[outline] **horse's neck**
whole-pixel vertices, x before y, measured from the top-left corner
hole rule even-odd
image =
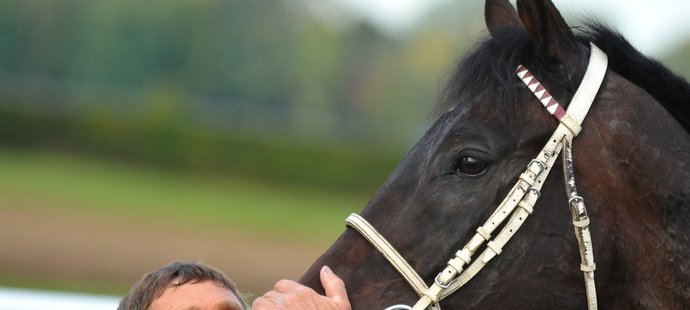
[[[674,200],[682,199],[683,194],[690,195],[690,135],[662,106],[643,90],[615,75],[611,79],[613,85],[601,95],[603,101],[593,115],[594,120],[593,139],[589,140],[591,150],[599,150],[590,156],[610,165],[598,167],[612,172],[610,181],[635,186],[637,196],[643,195],[668,196]],[[690,197],[685,197],[687,202]]]
[[[613,272],[612,277],[629,283],[619,283],[631,289],[631,294],[639,294],[641,306],[656,308],[673,308],[678,305],[666,303],[671,299],[681,303],[690,302],[688,283],[690,276],[690,264],[687,259],[690,253],[690,134],[656,102],[642,90],[631,85],[615,90],[626,94],[614,94],[598,116],[596,122],[597,131],[587,143],[592,149],[604,151],[592,153],[590,159],[598,164],[589,167],[591,174],[599,176],[595,182],[604,182],[605,185],[587,184],[599,195],[598,200],[601,204],[595,212],[605,220],[608,226],[599,228],[614,240],[612,247],[616,249],[610,258],[620,270]]]
[[[629,163],[632,165],[628,171],[633,177],[637,177],[642,186],[645,182],[650,195],[654,195],[663,198],[660,205],[671,207],[683,207],[675,204],[684,201],[686,206],[690,203],[690,134],[656,102],[648,102],[646,106],[637,112],[637,120],[634,127],[630,128],[629,139]]]

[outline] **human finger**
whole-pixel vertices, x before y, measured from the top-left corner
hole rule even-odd
[[[273,310],[277,309],[277,305],[276,301],[272,299],[268,296],[264,295],[255,299],[252,304],[251,309],[256,310]]]
[[[287,293],[293,291],[297,288],[301,286],[301,285],[296,282],[289,280],[288,280],[282,279],[284,280],[279,280],[274,286],[273,291],[279,292],[282,293]]]
[[[341,279],[327,266],[323,266],[320,273],[320,278],[325,291],[325,295],[338,305],[339,309],[340,308],[350,309],[350,305],[345,285],[342,279]]]

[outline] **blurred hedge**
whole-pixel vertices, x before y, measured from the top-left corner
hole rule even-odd
[[[35,109],[21,110],[6,104],[0,104],[0,145],[34,149],[53,149],[77,152],[138,164],[158,166],[162,168],[225,175],[297,186],[307,186],[327,190],[372,194],[383,182],[403,155],[400,150],[384,149],[380,146],[335,144],[324,141],[305,141],[279,135],[263,137],[222,133],[207,130],[187,128],[172,121],[164,122],[151,122],[130,120],[104,115],[88,115],[64,117],[48,110],[43,113],[36,113]]]

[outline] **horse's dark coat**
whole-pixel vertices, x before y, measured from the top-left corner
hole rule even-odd
[[[523,27],[518,27],[520,20],[506,0],[487,0],[487,20],[491,35],[460,62],[438,107],[438,119],[372,199],[362,213],[401,253],[428,284],[498,205],[531,158],[535,157],[557,124],[514,75],[518,63],[526,64],[561,103],[567,103],[577,88],[586,68],[588,51],[587,41],[593,41],[609,55],[611,65],[601,89],[583,126],[583,132],[573,143],[578,190],[586,199],[592,221],[592,234],[597,265],[596,277],[600,308],[606,309],[635,308],[680,309],[690,304],[690,138],[688,132],[690,86],[659,64],[639,54],[621,37],[607,28],[595,25],[578,37],[573,36],[558,12],[548,0],[518,1]],[[555,168],[545,185],[534,213],[500,255],[464,287],[441,304],[446,309],[485,307],[491,309],[584,309],[585,299],[579,256],[562,183],[562,172]],[[322,265],[329,265],[345,280],[354,309],[381,309],[397,303],[415,304],[416,294],[379,253],[353,230],[348,229],[300,280],[320,290],[318,271]],[[471,177],[457,173],[458,160],[468,156],[486,162],[486,173]]]

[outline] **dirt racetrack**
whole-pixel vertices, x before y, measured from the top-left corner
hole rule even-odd
[[[66,214],[35,209],[16,201],[11,203],[4,200],[0,206],[0,285],[8,285],[7,279],[18,279],[22,282],[29,278],[34,283],[54,283],[83,288],[83,283],[93,283],[93,291],[105,291],[123,295],[132,283],[139,279],[142,275],[174,260],[195,260],[212,265],[223,271],[236,281],[243,292],[259,296],[272,287],[274,282],[282,278],[297,279],[320,254],[327,249],[329,244],[307,244],[294,240],[279,240],[269,237],[244,234],[229,227],[190,228],[180,224],[167,224],[151,219],[126,220],[107,216]]]

